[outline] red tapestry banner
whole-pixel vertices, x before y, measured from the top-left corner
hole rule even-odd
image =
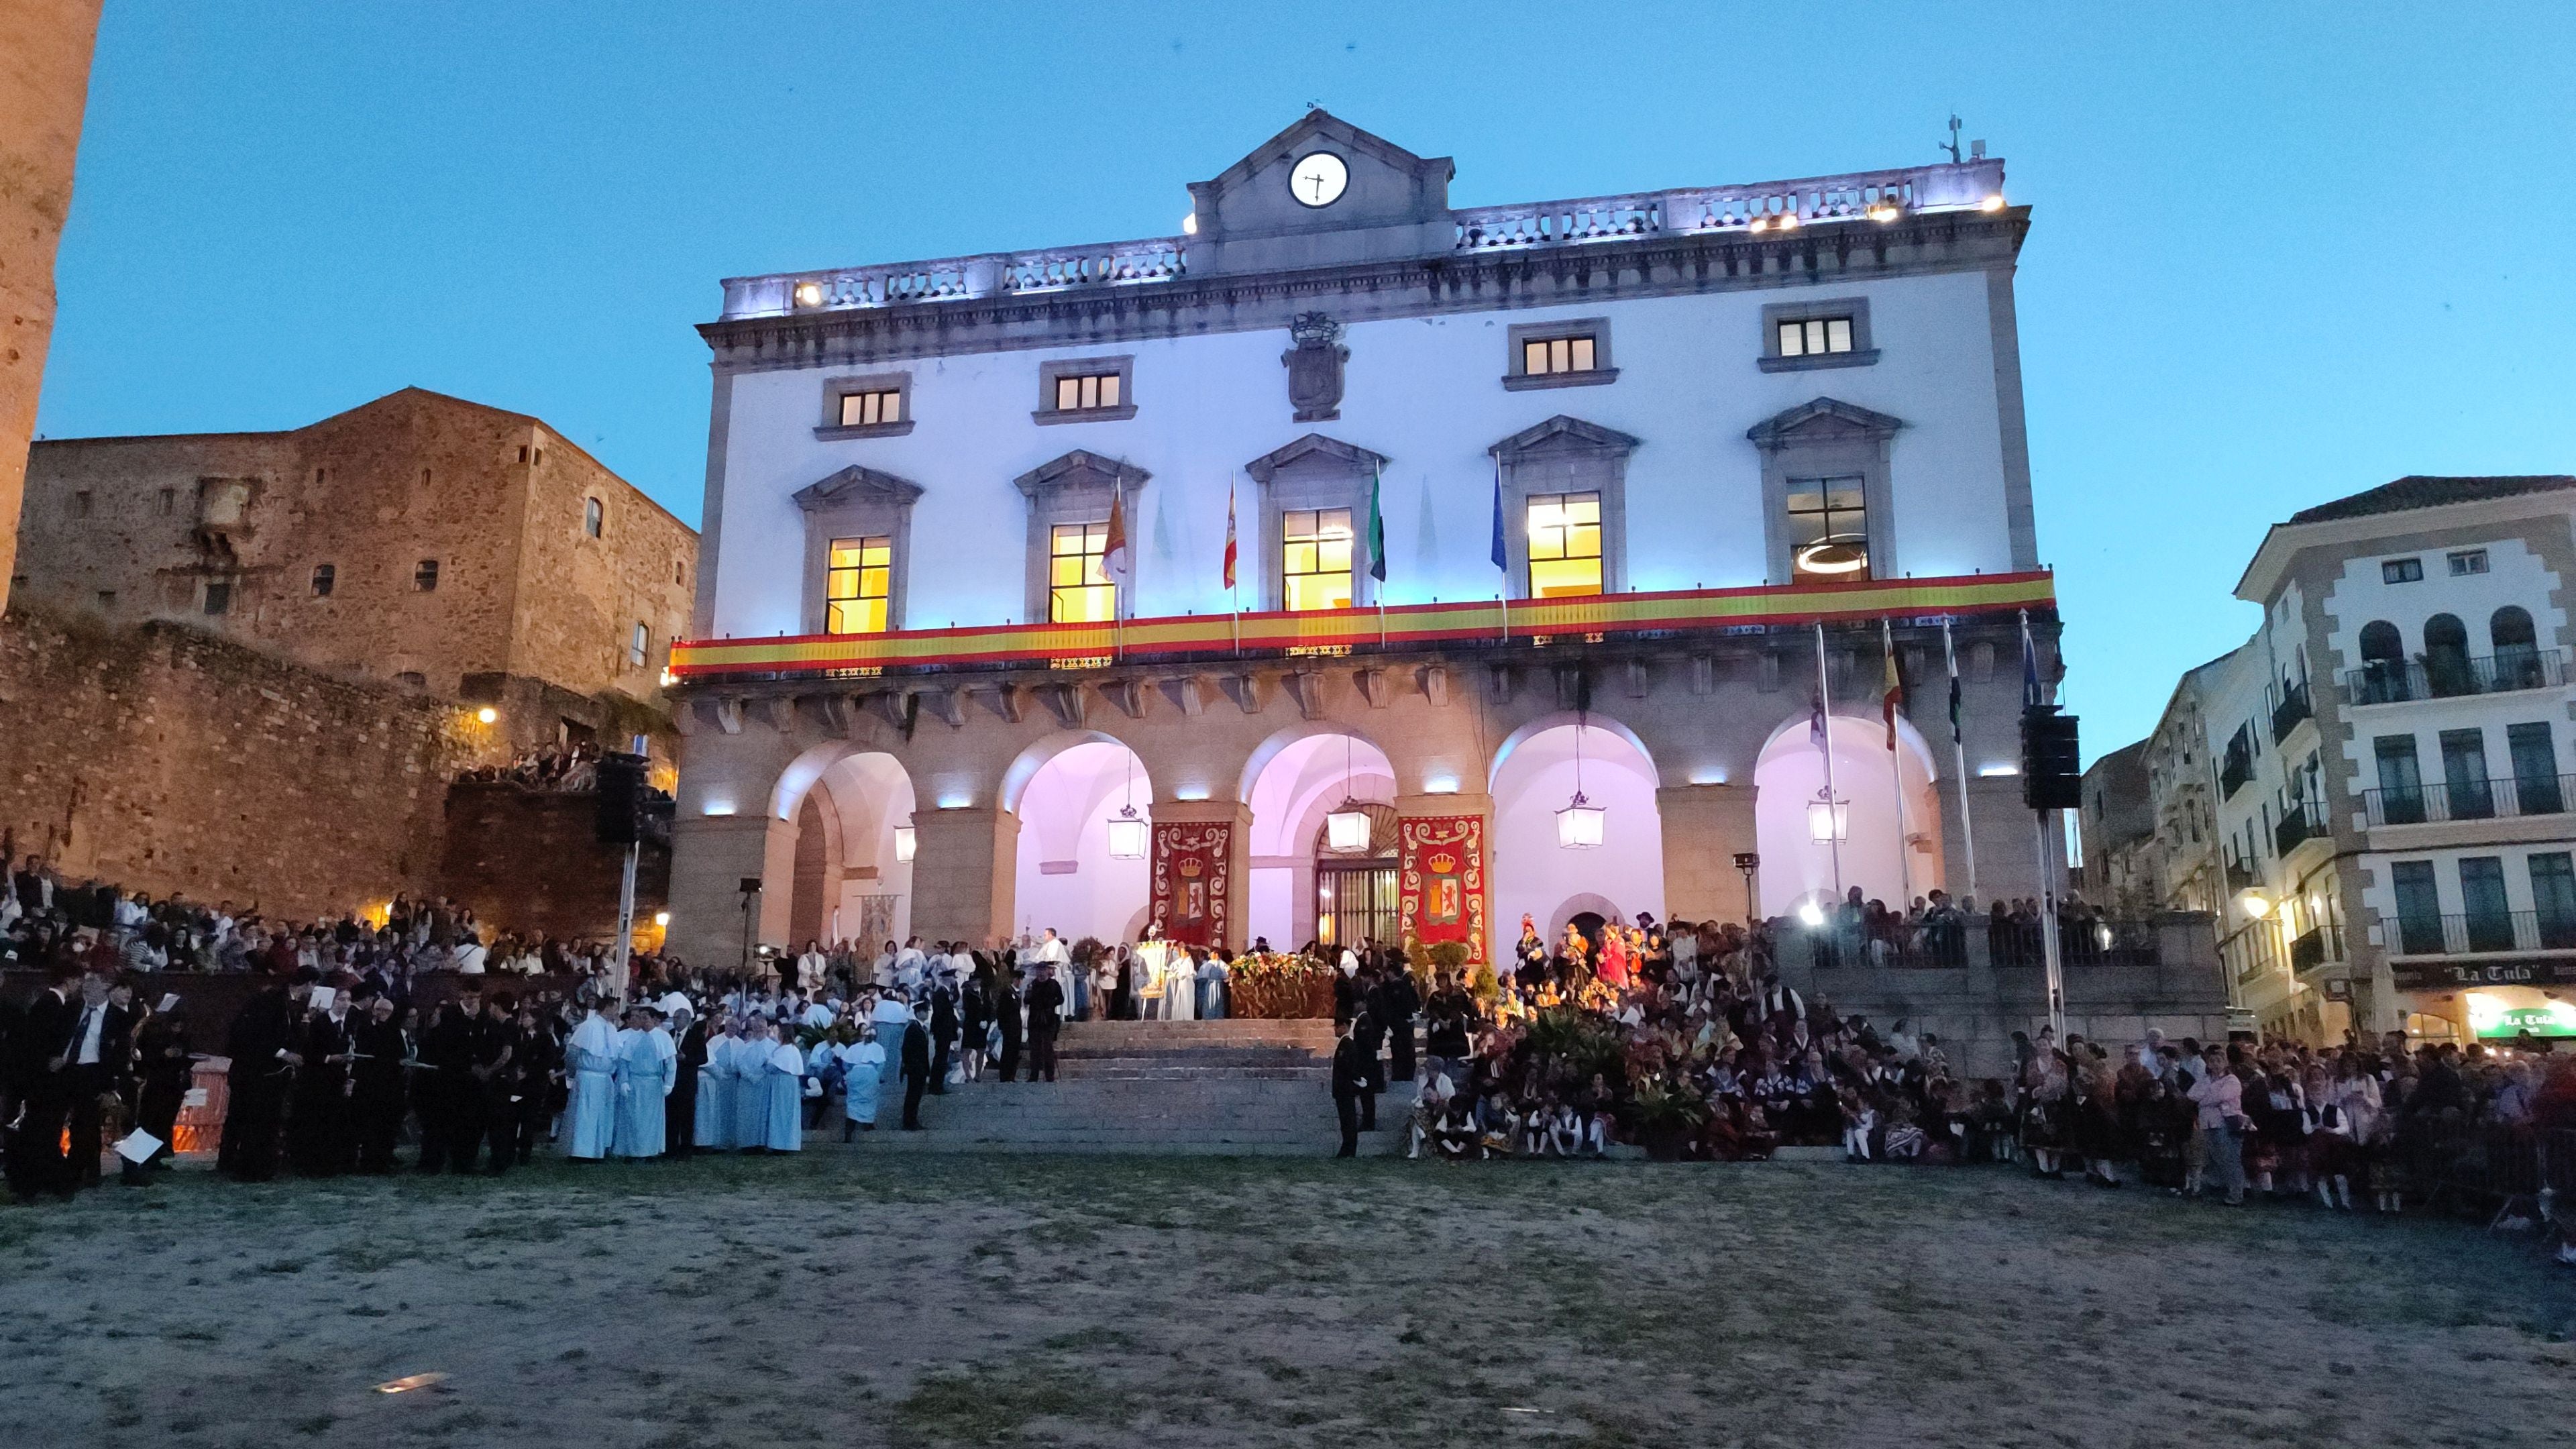
[[[1410,817],[1399,820],[1399,934],[1425,946],[1454,941],[1468,945],[1470,963],[1486,961],[1486,888],[1483,846],[1485,823],[1479,815]]]
[[[1229,864],[1232,824],[1220,823],[1157,823],[1153,828],[1150,921],[1167,941],[1212,947],[1223,944],[1230,906]]]

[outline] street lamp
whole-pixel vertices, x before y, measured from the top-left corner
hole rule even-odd
[[[1582,789],[1582,744],[1586,721],[1584,712],[1578,711],[1575,751],[1575,789],[1568,804],[1556,811],[1558,842],[1563,849],[1587,849],[1601,847],[1605,837],[1605,810],[1589,802]]]
[[[1130,860],[1143,858],[1146,853],[1149,825],[1137,813],[1132,803],[1134,752],[1128,749],[1125,757],[1126,775],[1125,796],[1121,811],[1109,819],[1107,826],[1109,855],[1114,859]]]

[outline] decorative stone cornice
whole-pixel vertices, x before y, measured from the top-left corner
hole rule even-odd
[[[860,465],[853,465],[842,469],[796,492],[792,497],[800,509],[810,513],[849,502],[881,502],[904,506],[914,503],[924,491],[922,486],[895,475]]]
[[[1141,488],[1152,476],[1148,471],[1121,460],[1110,459],[1078,448],[1015,478],[1014,485],[1027,497],[1034,499],[1048,491],[1089,485],[1106,489],[1116,482],[1131,492]]]
[[[1766,451],[1794,443],[1849,440],[1886,441],[1906,425],[1900,419],[1826,396],[1783,411],[1747,429],[1747,438]]]
[[[1381,469],[1390,461],[1388,457],[1371,450],[1317,433],[1309,433],[1244,465],[1244,471],[1260,483],[1267,484],[1278,470],[1309,458],[1324,458],[1342,466],[1356,474],[1365,474],[1374,469]]]
[[[1639,438],[1561,413],[1493,444],[1488,451],[1508,467],[1531,455],[1570,452],[1624,457],[1639,446]]]

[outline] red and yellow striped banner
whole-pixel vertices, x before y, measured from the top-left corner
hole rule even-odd
[[[1035,624],[855,634],[675,642],[669,669],[681,681],[749,673],[804,673],[830,670],[1086,663],[1177,656],[1226,656],[1237,651],[1264,655],[1306,650],[1400,648],[1447,642],[1557,640],[1649,632],[1691,632],[1750,626],[1971,614],[2054,607],[2053,575],[2036,572],[1796,586],[1617,594],[1510,602],[1508,613],[1498,600],[1355,608],[1322,612],[1269,612],[1130,619],[1121,624]]]

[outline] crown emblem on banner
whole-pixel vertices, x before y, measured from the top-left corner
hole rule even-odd
[[[1432,874],[1443,875],[1452,873],[1457,869],[1458,861],[1455,855],[1444,851],[1431,855],[1425,862],[1427,868]]]
[[[1196,878],[1204,872],[1204,863],[1196,857],[1186,857],[1179,862],[1177,868],[1179,874],[1185,878]]]

